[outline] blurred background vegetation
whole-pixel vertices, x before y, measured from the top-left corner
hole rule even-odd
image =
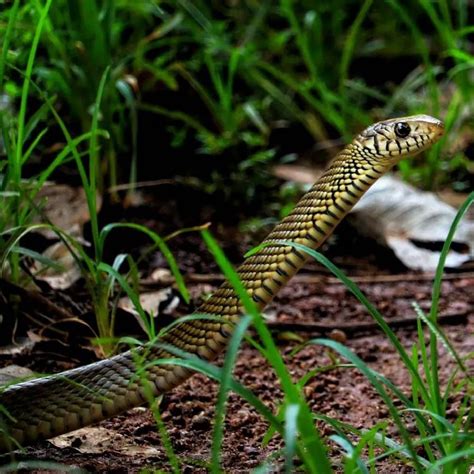
[[[328,159],[357,131],[377,119],[426,112],[446,120],[449,132],[445,141],[422,160],[416,158],[400,166],[404,178],[427,190],[451,187],[458,192],[472,188],[474,143],[472,106],[474,97],[473,69],[473,6],[466,0],[372,1],[336,0],[328,3],[314,0],[184,0],[170,1],[148,0],[40,0],[6,1],[0,14],[1,48],[0,75],[3,168],[3,192],[10,192],[19,179],[39,177],[50,166],[50,176],[60,181],[83,180],[58,119],[62,121],[77,145],[83,163],[97,155],[93,180],[105,195],[118,199],[117,184],[172,178],[212,195],[216,202],[251,206],[257,212],[275,183],[268,165],[301,159],[314,163]],[[92,128],[99,93],[101,99],[95,127],[102,132],[93,151],[85,136]],[[12,153],[17,157],[15,165],[7,156]]]

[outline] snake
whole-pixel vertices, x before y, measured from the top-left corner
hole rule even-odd
[[[150,393],[155,397],[167,392],[183,382],[194,373],[191,369],[175,364],[154,364],[153,361],[176,357],[170,352],[169,345],[207,361],[212,361],[224,350],[235,327],[243,313],[243,307],[236,291],[229,282],[224,282],[198,309],[199,315],[209,315],[209,318],[188,318],[175,324],[160,337],[160,344],[145,343],[120,354],[85,366],[11,385],[0,391],[0,452],[4,453],[90,425],[148,402]],[[335,157],[316,183],[302,197],[291,212],[276,225],[253,255],[249,256],[237,270],[239,278],[258,309],[262,310],[309,258],[295,242],[315,250],[321,246],[339,223],[375,181],[401,160],[426,150],[439,140],[445,130],[441,121],[428,115],[415,115],[377,122],[359,133]],[[138,362],[145,364],[146,387],[137,376]]]

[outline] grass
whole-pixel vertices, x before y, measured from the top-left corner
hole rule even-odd
[[[152,143],[159,159],[168,160],[164,139],[199,164],[203,156],[216,157],[216,170],[201,186],[211,192],[223,190],[242,202],[254,202],[256,190],[268,184],[267,168],[273,161],[287,159],[284,144],[273,139],[283,124],[318,141],[339,137],[350,138],[355,130],[381,116],[427,112],[445,115],[447,138],[431,150],[425,164],[411,159],[399,167],[405,178],[432,189],[461,176],[453,186],[461,190],[469,188],[469,158],[462,150],[456,149],[452,158],[445,152],[466,135],[465,127],[472,122],[473,83],[470,76],[474,61],[468,47],[473,28],[468,22],[469,3],[423,0],[411,6],[397,0],[388,0],[382,8],[376,1],[337,0],[332,9],[317,1],[244,2],[233,10],[220,2],[180,0],[159,5],[149,1],[126,2],[14,0],[0,15],[2,52],[0,59],[0,90],[10,105],[0,112],[2,145],[6,159],[1,163],[0,260],[3,273],[21,285],[28,277],[22,270],[22,258],[27,255],[54,267],[55,263],[23,246],[23,236],[48,223],[32,225],[32,217],[41,212],[34,200],[40,188],[62,167],[74,168],[86,193],[92,229],[92,250],[51,225],[81,268],[97,317],[97,337],[107,355],[115,350],[114,311],[109,302],[119,293],[126,293],[137,308],[151,340],[158,338],[151,320],[141,307],[137,289],[137,265],[129,255],[117,255],[112,262],[104,262],[104,250],[114,230],[125,227],[146,235],[167,260],[184,299],[190,298],[178,267],[165,238],[137,224],[122,222],[100,227],[95,196],[124,178],[134,184],[140,170],[138,159],[140,113],[147,111],[160,117],[160,130]],[[220,382],[208,469],[215,473],[222,471],[222,450],[228,393],[232,391],[244,398],[270,425],[264,444],[277,432],[284,442],[282,450],[263,462],[257,472],[268,472],[277,461],[285,472],[293,472],[300,465],[308,472],[331,473],[336,462],[345,473],[376,472],[377,462],[388,457],[419,472],[466,473],[474,457],[472,427],[472,379],[466,372],[464,361],[436,322],[445,260],[457,225],[474,198],[472,193],[457,215],[443,249],[433,287],[432,305],[428,315],[415,305],[418,316],[417,339],[410,349],[405,348],[380,314],[344,274],[319,253],[300,247],[337,276],[368,310],[394,346],[411,381],[411,393],[406,394],[344,346],[333,341],[318,339],[307,342],[329,348],[335,356],[332,366],[315,369],[300,380],[293,380],[260,313],[256,310],[233,269],[207,230],[201,233],[214,258],[239,295],[247,314],[235,328],[221,368],[168,347],[176,357],[153,363],[181,365],[203,373]],[[304,396],[304,386],[322,370],[350,368],[363,372],[389,411],[387,422],[362,430],[312,411]],[[276,413],[272,413],[255,394],[232,378],[237,354],[249,326],[254,328],[258,338],[249,340],[270,363],[284,396]],[[376,61],[377,55],[406,60],[407,42],[414,45],[418,65],[397,82],[372,84],[371,78],[355,67],[362,60]],[[157,406],[149,399],[173,472],[179,472],[182,460],[176,455]],[[439,345],[451,355],[457,367],[444,386],[439,381]],[[49,163],[33,174],[31,164],[57,141],[62,146]],[[452,394],[463,399],[456,418],[447,417]],[[328,424],[335,433],[323,438],[315,422]],[[162,104],[146,100],[160,88]],[[389,425],[397,427],[397,437],[388,436]],[[340,457],[329,454],[337,445]],[[172,104],[164,99],[168,94],[175,98]],[[416,434],[406,425],[413,420]]]
[[[462,358],[457,354],[440,327],[436,323],[444,263],[458,224],[474,199],[473,192],[460,209],[454,221],[442,251],[433,286],[432,306],[428,316],[420,314],[417,339],[409,352],[405,349],[395,334],[384,321],[383,317],[370,303],[354,283],[321,254],[298,244],[292,244],[308,254],[331,271],[366,308],[368,312],[380,326],[399,354],[401,363],[411,378],[411,393],[407,395],[382,375],[377,373],[348,348],[335,341],[322,339],[311,340],[306,344],[316,344],[331,348],[350,364],[335,364],[338,369],[356,368],[367,378],[387,407],[390,415],[386,425],[380,425],[365,431],[318,414],[312,414],[303,394],[304,385],[317,373],[309,373],[302,382],[292,380],[273,339],[261,315],[255,308],[230,264],[207,230],[202,231],[203,237],[215,259],[244,302],[248,316],[244,317],[236,327],[227,350],[223,366],[220,368],[174,348],[165,346],[166,350],[177,355],[176,359],[157,360],[151,363],[178,365],[206,374],[220,382],[212,440],[212,454],[209,467],[212,472],[221,472],[220,461],[227,395],[230,389],[240,395],[268,421],[270,427],[269,436],[278,431],[285,442],[280,454],[285,472],[293,472],[295,459],[299,459],[307,472],[331,472],[335,462],[340,463],[346,473],[373,472],[377,463],[385,458],[392,458],[409,466],[419,473],[434,472],[457,473],[466,472],[474,457],[472,426],[473,409],[472,400],[472,379],[467,373]],[[251,324],[256,329],[258,340],[253,342],[278,376],[283,396],[277,415],[272,414],[256,396],[232,377],[237,354],[245,333]],[[458,366],[444,388],[440,383],[438,375],[439,361],[437,348],[439,344],[445,345]],[[175,454],[157,408],[150,396],[150,402],[174,472],[180,472],[180,459]],[[448,414],[450,396],[463,393],[462,404],[455,419],[449,419]],[[334,429],[334,434],[327,438],[320,437],[315,427],[314,420],[322,420]],[[328,455],[330,443],[339,444],[343,456],[337,461]],[[386,427],[392,423],[396,426],[400,439],[387,436]],[[408,432],[407,424],[412,418],[416,421],[417,433]],[[430,339],[425,343],[424,324]],[[273,465],[275,461],[270,460],[261,467]],[[394,400],[401,402],[402,408],[394,404]]]
[[[55,263],[21,246],[21,239],[28,233],[41,227],[30,223],[32,216],[39,211],[34,201],[36,195],[46,181],[56,169],[70,159],[74,160],[85,192],[91,225],[93,253],[92,258],[83,244],[51,225],[71,253],[81,269],[89,291],[97,320],[98,338],[102,341],[110,341],[114,335],[114,313],[110,308],[110,301],[117,281],[133,300],[152,338],[152,327],[128,281],[119,272],[124,263],[128,263],[132,270],[135,266],[128,255],[118,255],[112,265],[107,265],[102,258],[107,236],[117,227],[130,227],[149,236],[170,263],[170,267],[185,300],[189,297],[175,261],[164,240],[155,233],[141,226],[132,224],[112,224],[100,230],[96,202],[100,178],[99,139],[108,139],[110,134],[99,128],[99,117],[103,110],[102,101],[109,75],[108,67],[103,73],[97,89],[89,131],[74,139],[51,101],[32,80],[32,72],[41,34],[47,23],[48,14],[51,4],[49,0],[42,9],[32,42],[23,83],[18,118],[8,123],[4,121],[2,130],[8,161],[8,165],[2,181],[1,197],[4,202],[1,215],[0,243],[1,269],[8,269],[11,279],[18,281],[26,276],[20,271],[20,256],[27,255],[54,267]],[[66,141],[66,145],[58,154],[51,164],[30,180],[23,179],[23,169],[47,131],[41,129],[25,151],[25,140],[32,137],[42,118],[49,111],[54,118]],[[44,104],[27,121],[26,114],[29,91],[32,85],[44,100]],[[13,6],[3,46],[8,49],[19,6],[17,1]],[[79,146],[84,142],[88,142],[88,166],[84,165]],[[109,355],[113,348],[108,342],[102,348]]]
[[[139,56],[144,55],[148,46],[137,33],[147,26],[146,15],[156,16],[156,13],[149,2],[135,2],[134,8],[130,8],[126,2],[87,0],[79,2],[67,0],[58,0],[52,7],[46,21],[42,44],[47,61],[41,60],[37,67],[38,78],[48,91],[53,91],[68,107],[71,119],[77,123],[82,131],[89,130],[98,118],[93,109],[96,99],[96,91],[102,87],[102,102],[100,118],[101,126],[110,133],[109,139],[101,143],[100,172],[97,176],[99,190],[103,192],[107,187],[116,185],[120,174],[136,180],[136,97],[133,89],[134,78],[126,75],[127,68]],[[128,142],[132,155],[131,165],[125,169],[118,169],[118,155],[124,148],[124,137],[129,137]],[[131,22],[136,32],[129,36],[124,31]],[[31,3],[39,10],[40,2],[36,0]],[[104,182],[104,178],[108,178],[108,183]],[[128,41],[123,40],[127,35]]]
[[[376,372],[346,347],[336,341],[320,339],[310,341],[306,344],[318,344],[333,349],[365,375],[386,405],[390,414],[390,422],[396,426],[401,441],[390,438],[377,429],[359,433],[359,444],[355,446],[348,435],[358,431],[354,427],[342,425],[335,420],[325,419],[338,433],[330,438],[345,449],[344,472],[372,472],[376,462],[388,456],[400,456],[404,463],[413,467],[416,472],[448,472],[457,473],[466,472],[474,459],[473,436],[471,429],[474,412],[472,397],[474,387],[472,378],[467,372],[463,361],[451,345],[436,321],[444,263],[458,224],[469,207],[474,201],[474,193],[470,194],[454,220],[442,251],[433,286],[432,303],[429,318],[421,316],[418,325],[418,337],[410,352],[405,349],[397,336],[385,322],[383,317],[370,303],[355,284],[321,254],[301,245],[285,242],[284,245],[293,245],[308,254],[331,271],[365,307],[369,313],[380,326],[400,356],[400,361],[412,380],[412,392],[408,396],[382,375]],[[292,472],[294,455],[311,452],[317,454],[312,465],[299,458],[309,472],[327,472],[333,462],[328,456],[319,436],[301,424],[307,421],[308,408],[301,389],[285,376],[285,367],[275,365],[275,361],[282,362],[276,348],[268,337],[261,316],[250,308],[245,307],[252,319],[248,317],[239,324],[229,347],[219,380],[221,384],[216,412],[213,446],[220,445],[221,437],[220,427],[225,413],[223,398],[229,382],[238,344],[251,320],[264,344],[255,344],[279,376],[284,397],[279,412],[282,416],[283,426],[267,418],[273,430],[280,432],[285,442],[283,455],[286,472]],[[446,347],[456,363],[457,368],[444,387],[438,382],[439,360],[437,347],[440,343]],[[241,285],[231,267],[207,232],[204,237],[219,265],[240,296]],[[448,419],[449,396],[464,392],[461,408],[454,421]],[[385,451],[368,459],[363,456],[363,448],[371,443]],[[407,428],[407,414],[413,415],[419,432],[414,436]],[[213,470],[219,472],[217,458],[213,449]],[[428,329],[429,340],[426,344],[422,324]],[[402,403],[402,410],[393,403],[396,398]],[[418,455],[420,446],[427,456]],[[200,364],[190,365],[196,370],[200,370]],[[456,376],[461,379],[454,386]],[[316,451],[313,443],[320,447]]]
[[[34,128],[34,122],[27,122],[26,112],[33,66],[39,42],[40,35],[52,1],[48,1],[42,10],[28,56],[24,78],[21,90],[20,108],[16,120],[12,121],[2,120],[3,140],[8,161],[5,174],[2,181],[2,193],[5,203],[2,219],[6,224],[11,226],[15,229],[21,229],[28,213],[28,207],[24,209],[24,200],[21,199],[23,190],[22,181],[22,166],[25,161],[24,150],[25,132]],[[3,42],[4,49],[8,49],[13,35],[13,27],[16,21],[20,2],[14,2]],[[18,279],[19,267],[18,255],[14,254],[11,261],[11,270],[13,279]],[[5,63],[1,68],[0,84],[4,82]],[[5,57],[6,52],[2,56],[2,61]]]
[[[452,225],[441,254],[433,285],[431,310],[429,315],[420,314],[417,336],[410,350],[405,348],[377,310],[350,279],[323,255],[302,245],[286,242],[281,245],[292,245],[305,252],[333,273],[364,306],[381,328],[399,355],[401,365],[411,379],[411,393],[406,393],[381,374],[376,372],[348,348],[334,340],[320,339],[309,340],[305,345],[321,345],[332,350],[349,364],[337,363],[325,370],[356,368],[366,377],[388,410],[389,415],[385,423],[361,430],[332,418],[312,412],[304,396],[304,387],[321,369],[316,369],[298,381],[293,381],[260,313],[256,309],[229,262],[207,230],[202,231],[203,237],[216,261],[241,298],[247,315],[236,325],[221,368],[175,348],[156,342],[177,358],[156,360],[150,364],[179,365],[204,374],[218,381],[220,385],[215,412],[210,463],[208,467],[211,472],[221,472],[221,452],[227,395],[230,389],[246,400],[269,423],[269,431],[264,440],[265,444],[275,433],[279,433],[284,442],[277,461],[268,459],[255,472],[267,472],[275,467],[275,461],[288,473],[294,472],[296,459],[305,472],[331,472],[336,465],[346,473],[377,472],[377,463],[387,458],[404,465],[418,473],[432,472],[465,473],[474,459],[472,421],[474,410],[472,395],[474,387],[472,377],[467,373],[463,358],[457,353],[436,321],[444,263],[458,224],[474,199],[473,192],[460,209]],[[276,373],[283,396],[277,414],[272,414],[255,395],[232,377],[238,350],[249,326],[254,327],[258,340],[250,340]],[[438,376],[439,360],[438,348],[440,344],[447,348],[457,367],[447,382],[441,384]],[[317,419],[333,428],[334,434],[323,438],[314,426]],[[457,414],[452,418],[447,415],[451,396],[456,396],[462,400]],[[174,472],[179,472],[180,459],[173,453],[169,453]],[[339,445],[341,455],[329,456],[330,446]],[[397,436],[388,435],[387,427],[396,426]],[[413,421],[416,427],[415,431],[407,425]],[[297,347],[292,354],[299,352],[303,347]],[[161,434],[165,426],[158,424]],[[428,342],[424,330],[428,331]]]
[[[470,74],[474,60],[467,47],[471,33],[468,2],[422,1],[414,5],[394,0],[381,4],[371,1],[338,0],[331,8],[324,4],[295,0],[244,2],[237,8],[201,0],[155,3],[148,0],[111,2],[58,0],[48,9],[38,40],[41,51],[29,73],[51,99],[54,95],[69,126],[80,134],[90,131],[98,87],[108,69],[101,100],[100,127],[109,132],[109,140],[100,139],[98,185],[101,192],[125,179],[133,184],[138,177],[138,149],[150,143],[140,133],[140,117],[146,110],[156,113],[157,143],[152,144],[163,161],[177,149],[196,156],[196,170],[200,170],[199,157],[218,156],[213,178],[201,177],[203,189],[224,191],[230,184],[224,179],[232,170],[239,169],[232,177],[232,192],[251,201],[253,191],[266,186],[265,170],[270,162],[287,158],[287,143],[271,140],[285,122],[308,142],[353,136],[355,131],[381,117],[422,112],[447,115],[448,143],[434,148],[425,163],[413,159],[402,164],[402,176],[427,188],[437,188],[453,182],[457,190],[469,189],[470,160],[455,144],[472,120],[469,108],[474,90]],[[11,100],[23,99],[14,70],[27,70],[32,26],[43,5],[40,0],[14,3],[0,18],[6,25],[0,70],[0,81]],[[390,57],[398,65],[390,72],[398,77],[375,82],[377,58]],[[454,159],[439,152],[452,147]],[[367,70],[358,65],[365,60],[372,64]],[[295,152],[306,152],[294,142]],[[41,117],[40,122],[44,126],[48,117]],[[413,70],[403,65],[415,63]],[[35,150],[40,154],[46,144]]]
[[[459,2],[457,15],[449,8],[449,4],[443,0],[436,5],[426,0],[420,1],[420,7],[432,23],[443,54],[454,59],[454,65],[451,69],[443,71],[432,60],[427,42],[420,27],[414,19],[410,11],[400,2],[396,0],[388,0],[394,11],[408,27],[417,46],[427,74],[427,84],[431,107],[427,110],[432,110],[435,115],[440,113],[444,85],[438,78],[442,74],[446,74],[455,89],[451,95],[447,113],[446,128],[448,133],[453,131],[461,125],[463,104],[469,103],[473,96],[473,88],[469,76],[472,60],[465,50],[466,42],[466,35],[469,30],[467,20],[467,3]],[[427,188],[432,188],[438,181],[443,179],[441,170],[449,166],[439,153],[443,144],[439,144],[430,151],[426,165],[421,167],[409,162],[404,163],[402,167],[405,177],[418,175],[418,180]],[[459,166],[460,162],[456,160],[454,166]]]

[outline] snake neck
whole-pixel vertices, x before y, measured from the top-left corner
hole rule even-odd
[[[302,244],[312,249],[320,247],[343,218],[352,208],[374,182],[392,166],[379,161],[372,157],[369,149],[365,149],[355,140],[336,156],[332,163],[319,180],[301,199],[290,214],[279,223],[264,241],[265,246],[257,253],[245,261],[238,269],[239,277],[259,309],[263,309],[289,280],[304,264],[308,258],[305,253],[291,246],[282,246],[282,241]],[[228,283],[224,283],[199,309],[201,313],[220,315],[235,322],[242,311],[235,291]]]

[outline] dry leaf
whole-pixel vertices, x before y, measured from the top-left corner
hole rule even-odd
[[[443,202],[433,193],[421,191],[405,183],[393,176],[387,175],[378,180],[355,207],[351,215],[351,222],[364,233],[376,238],[391,248],[397,256],[408,268],[425,271],[435,271],[440,255],[440,251],[456,214],[456,209]],[[465,218],[460,224],[455,235],[452,248],[448,254],[446,263],[447,267],[455,268],[474,258],[474,222]]]
[[[48,221],[85,245],[89,244],[82,239],[83,225],[90,219],[85,190],[79,187],[73,187],[62,184],[47,183],[39,192],[35,199],[43,214],[36,217],[35,222]],[[60,241],[47,248],[43,255],[61,266],[63,270],[59,270],[45,267],[42,263],[35,261],[30,270],[37,275],[37,279],[47,282],[51,288],[63,290],[67,289],[80,278],[81,272],[71,253],[66,245]],[[50,228],[41,228],[34,231],[49,239],[58,239],[57,234]],[[96,202],[97,210],[100,210],[102,202],[101,197],[97,195]]]
[[[313,184],[321,176],[323,172],[323,168],[310,168],[302,166],[294,165],[277,165],[273,167],[272,172],[278,178],[303,184]]]
[[[24,379],[28,377],[31,377],[35,375],[33,371],[27,368],[16,365],[9,365],[0,369],[0,386],[10,383],[18,379]]]
[[[47,183],[38,193],[35,200],[48,220],[53,224],[69,234],[80,236],[82,233],[82,226],[90,219],[86,196],[83,187],[73,187],[63,184]],[[57,238],[57,236],[51,229],[39,229],[38,232],[48,238]],[[102,202],[100,195],[97,195],[96,200],[97,211],[100,210]],[[36,222],[43,222],[42,216],[37,216]]]
[[[134,456],[138,455],[147,456],[156,456],[161,454],[160,450],[152,446],[135,444],[134,440],[117,432],[116,430],[99,427],[86,427],[67,434],[56,437],[50,440],[50,443],[59,448],[73,448],[82,453],[90,453],[88,454],[103,453],[109,451],[117,451],[128,456]]]
[[[69,249],[61,240],[46,249],[43,253],[44,257],[57,263],[62,268],[59,270],[52,267],[48,267],[36,260],[30,268],[31,272],[35,274],[36,279],[47,282],[51,288],[59,290],[65,290],[71,287],[74,283],[80,279],[81,275],[81,270]]]

